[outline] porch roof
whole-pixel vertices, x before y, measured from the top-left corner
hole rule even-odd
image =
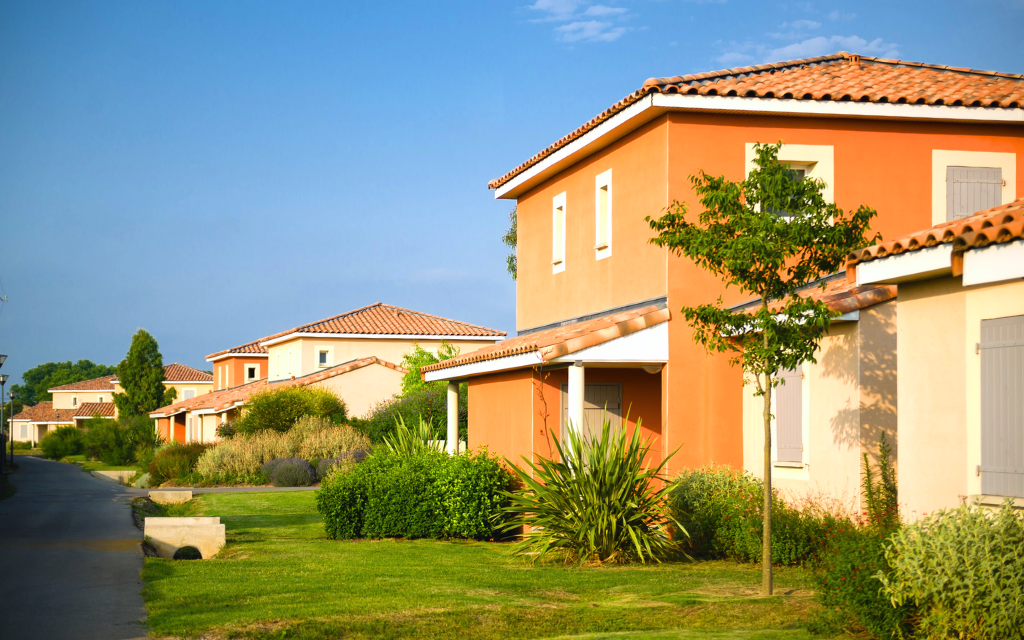
[[[54,409],[52,405],[52,401],[41,401],[35,405],[23,408],[21,412],[12,417],[11,421],[26,421],[33,424],[73,424],[74,409]]]
[[[671,316],[669,309],[651,305],[643,308],[615,313],[597,318],[516,337],[421,369],[421,376],[428,381],[449,379],[450,376],[461,377],[479,373],[537,365],[560,360],[566,357],[667,322]],[[501,360],[491,366],[470,368],[466,366]],[[641,356],[637,361],[649,361]]]

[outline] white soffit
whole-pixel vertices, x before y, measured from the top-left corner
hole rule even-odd
[[[969,286],[1024,278],[1024,239],[1019,239],[1012,242],[992,245],[982,248],[969,250],[964,253],[963,274],[963,286]]]
[[[952,243],[946,243],[941,245],[894,255],[857,264],[857,285],[895,283],[943,275],[951,273]]]
[[[664,322],[594,346],[551,360],[560,363],[581,361],[585,364],[590,363],[666,363],[668,359],[668,322]]]
[[[471,376],[500,371],[535,366],[543,364],[543,360],[538,350],[528,353],[481,361],[433,371],[425,372],[424,380],[428,382],[457,379]]]

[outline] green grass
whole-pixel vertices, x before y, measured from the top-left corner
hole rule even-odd
[[[759,598],[760,572],[756,566],[725,562],[676,563],[648,566],[567,568],[559,565],[532,566],[508,554],[508,544],[428,541],[332,541],[325,538],[313,492],[207,493],[176,509],[174,515],[219,515],[227,528],[228,545],[215,560],[177,561],[147,558],[143,574],[151,634],[159,636],[197,636],[204,633],[243,638],[631,638],[692,638],[732,640],[800,640],[814,637],[799,626],[813,606],[810,574],[802,569],[779,568],[775,578],[779,597]]]
[[[42,456],[43,454],[42,449],[38,448],[33,448],[29,449],[14,449],[14,456],[23,455]],[[8,450],[8,456],[10,453]]]
[[[105,470],[134,470],[142,473],[137,467],[130,465],[122,466],[106,464],[99,460],[88,459],[85,454],[77,454],[79,455],[67,456],[61,461],[68,461],[80,466],[87,472]]]

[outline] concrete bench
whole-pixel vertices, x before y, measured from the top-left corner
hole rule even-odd
[[[153,502],[164,504],[175,504],[187,502],[193,498],[192,490],[150,490],[148,496]]]
[[[221,524],[219,517],[146,517],[145,521],[144,534],[147,540],[155,549],[160,558],[173,558],[176,552],[183,547],[194,547],[199,551],[203,559],[210,559],[223,548],[226,542],[225,525]]]

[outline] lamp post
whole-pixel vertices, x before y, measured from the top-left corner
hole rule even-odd
[[[8,439],[6,436],[6,426],[3,417],[3,387],[8,377],[6,374],[0,374],[0,427],[5,435],[3,438],[5,448]],[[0,481],[4,478],[5,469],[4,469],[6,458],[6,451],[0,451]],[[6,355],[0,354],[0,368],[7,359]],[[11,445],[12,451],[12,465],[13,463],[13,445]],[[10,438],[13,439],[13,433]]]
[[[8,392],[8,398],[10,399],[11,409],[11,414],[8,418],[8,426],[10,430],[11,434],[11,446],[10,461],[13,466],[14,455],[13,452],[13,415],[15,415],[14,406],[14,400],[15,394],[12,389],[12,392]],[[2,395],[0,395],[0,401],[2,401]]]

